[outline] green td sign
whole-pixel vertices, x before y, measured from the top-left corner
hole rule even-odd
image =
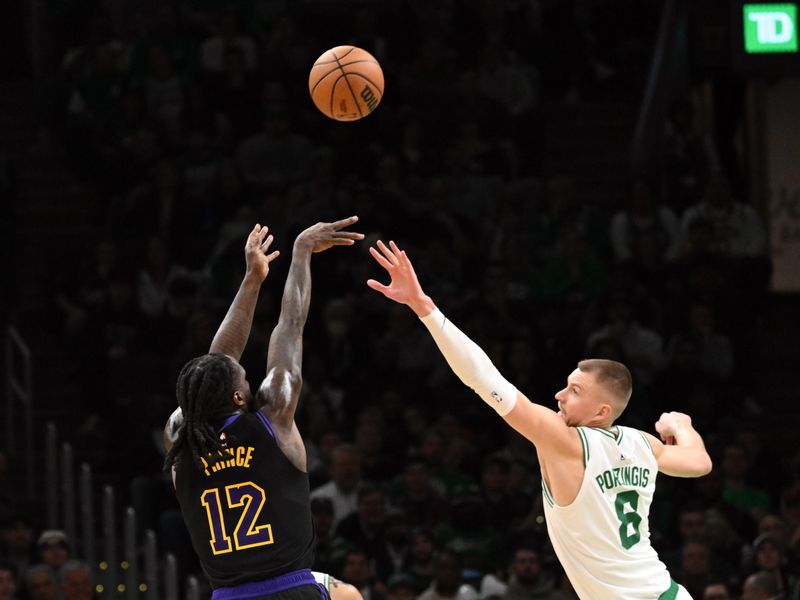
[[[798,52],[798,41],[797,18],[798,7],[796,3],[785,3],[783,4],[744,4],[743,8],[745,49],[747,53],[785,53]]]

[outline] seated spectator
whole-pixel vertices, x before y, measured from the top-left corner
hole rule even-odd
[[[702,600],[733,600],[729,589],[726,583],[712,583],[706,586],[705,590],[703,592]]]
[[[242,55],[244,67],[248,71],[255,71],[258,65],[258,49],[254,39],[250,36],[241,32],[240,19],[235,10],[227,10],[220,16],[219,20],[212,20],[212,25],[216,25],[214,34],[202,42],[200,49],[200,63],[203,69],[213,72],[219,72],[223,70],[225,54],[231,48],[235,49]]]
[[[333,530],[333,502],[328,498],[317,498],[312,500],[310,504],[316,539],[314,569],[321,572],[330,573],[337,571],[349,546],[346,541],[335,536]]]
[[[358,589],[364,600],[383,600],[384,596],[380,588],[383,586],[377,585],[374,573],[370,565],[370,557],[363,549],[352,549],[346,552],[341,570],[341,579],[354,586]]]
[[[785,550],[777,539],[768,534],[761,534],[754,542],[747,559],[745,567],[756,572],[766,573],[770,575],[776,583],[780,597],[793,600],[800,595],[800,579],[794,574],[787,572]]]
[[[462,583],[461,565],[456,554],[446,551],[439,551],[434,560],[434,577],[429,587],[419,595],[418,600],[477,600],[478,595],[476,590],[472,587]]]
[[[709,180],[702,200],[686,209],[682,216],[683,232],[688,232],[694,220],[701,219],[711,224],[711,250],[715,255],[733,258],[756,257],[765,256],[767,250],[766,241],[766,233],[762,219],[753,207],[736,200],[729,183],[723,175],[715,174]]]
[[[71,551],[69,541],[65,532],[61,530],[47,530],[42,532],[37,541],[37,550],[39,560],[57,573],[61,568],[71,557]]]
[[[385,494],[381,488],[372,484],[362,484],[357,491],[357,509],[338,523],[335,529],[336,535],[349,542],[351,546],[364,549],[373,561],[386,558],[378,555],[384,552],[384,527],[386,516],[386,507]]]
[[[652,383],[664,365],[663,341],[660,335],[655,331],[639,324],[627,297],[621,293],[612,293],[606,303],[606,323],[589,335],[586,341],[586,348],[592,348],[597,341],[604,338],[616,339],[621,345],[629,361],[628,366],[637,385],[644,387]]]
[[[727,501],[743,510],[747,510],[756,522],[770,510],[770,498],[765,491],[751,485],[747,475],[750,465],[750,457],[743,446],[736,444],[730,444],[724,448],[721,470],[724,478],[723,496]]]
[[[92,600],[96,597],[94,592],[93,575],[90,566],[84,562],[76,560],[70,560],[63,565],[59,572],[60,587],[63,600]]]
[[[717,154],[713,142],[708,134],[698,130],[695,118],[695,109],[689,97],[673,100],[669,107],[660,149],[660,167],[659,171],[662,175],[667,198],[670,205],[676,212],[681,213],[701,197],[704,183],[710,173],[716,166],[718,162]]]
[[[683,339],[690,338],[695,352],[694,361],[704,376],[711,377],[719,381],[726,380],[732,375],[734,367],[734,356],[732,342],[727,336],[716,331],[715,313],[713,307],[706,303],[696,302],[690,308],[688,323],[688,328],[672,337],[667,346],[667,356],[671,356],[675,348]]]
[[[633,183],[627,208],[619,211],[612,216],[610,234],[615,260],[622,262],[638,262],[641,258],[642,240],[655,244],[657,260],[662,264],[674,258],[677,254],[680,241],[680,224],[676,215],[672,210],[656,201],[646,181],[638,180]]]
[[[534,547],[523,545],[516,548],[509,566],[510,575],[507,592],[504,596],[505,600],[563,600],[564,596],[557,590],[553,576],[543,568],[538,551]]]
[[[687,541],[682,548],[680,568],[675,571],[674,579],[682,584],[693,598],[701,598],[704,590],[708,584],[719,579],[718,575],[713,572],[711,558],[708,546],[701,541]]]
[[[330,498],[334,508],[334,528],[345,518],[357,510],[357,490],[361,480],[361,455],[355,446],[348,444],[341,444],[332,453],[330,470],[331,480],[311,491],[311,499],[320,498]]]
[[[409,550],[404,563],[404,570],[410,574],[415,580],[415,588],[417,592],[428,587],[434,576],[434,559],[436,546],[435,546],[433,537],[429,529],[425,528],[414,529],[411,535]]]
[[[438,546],[456,554],[462,567],[482,572],[488,572],[498,566],[500,537],[501,533],[487,523],[485,507],[477,485],[465,482],[454,487],[451,502],[452,510],[450,519],[435,528],[434,535]]]
[[[40,564],[29,568],[26,572],[24,583],[30,600],[58,600],[59,589],[55,571],[45,564]]]
[[[417,600],[417,588],[415,580],[411,575],[404,573],[399,573],[389,577],[386,583],[386,600]]]
[[[15,600],[16,598],[15,592],[17,587],[17,570],[13,563],[9,561],[0,559],[0,600]]]
[[[393,506],[397,507],[405,513],[411,522],[420,527],[434,527],[446,519],[449,512],[449,506],[446,500],[439,492],[433,481],[429,463],[424,456],[414,453],[405,462],[402,473],[393,484],[390,500]]]
[[[773,576],[769,573],[763,572],[758,572],[748,576],[742,587],[742,591],[741,600],[770,600],[781,599],[779,595],[779,587]]]
[[[13,565],[15,572],[15,577],[26,570],[34,562],[34,530],[32,517],[21,509],[17,509],[0,516],[0,556]]]
[[[307,137],[291,129],[289,110],[281,104],[267,107],[262,119],[262,131],[244,139],[238,146],[236,152],[236,162],[245,182],[262,191],[279,188],[299,182],[308,177],[315,153],[313,144]]]

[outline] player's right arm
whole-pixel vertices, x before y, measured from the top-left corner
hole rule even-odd
[[[273,424],[281,428],[294,429],[294,418],[302,384],[301,368],[302,362],[302,337],[309,310],[311,293],[311,278],[310,263],[312,254],[324,251],[334,246],[351,245],[363,238],[363,234],[342,230],[356,222],[358,218],[354,216],[332,223],[317,223],[300,233],[294,243],[292,260],[283,293],[279,319],[270,337],[267,360],[267,374],[257,393],[256,403]]]
[[[655,427],[657,431],[666,444],[651,434],[643,432],[650,443],[658,463],[659,471],[671,476],[682,477],[700,477],[709,473],[712,468],[712,461],[706,450],[702,437],[693,427],[689,416],[678,412],[662,413]]]
[[[394,301],[409,306],[424,323],[453,371],[463,383],[472,389],[512,427],[537,446],[537,450],[547,458],[570,457],[580,457],[582,450],[577,432],[571,428],[551,409],[532,402],[503,377],[483,350],[461,331],[439,311],[431,298],[424,293],[411,263],[406,254],[392,241],[388,248],[383,242],[377,241],[378,249],[369,248],[373,257],[390,275],[392,282],[387,286],[371,279],[367,282],[368,286]]]

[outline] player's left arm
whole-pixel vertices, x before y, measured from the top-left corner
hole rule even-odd
[[[274,237],[268,234],[268,227],[256,224],[246,240],[245,249],[246,272],[238,291],[211,343],[209,352],[227,354],[237,361],[240,360],[249,337],[261,285],[268,275],[271,261],[279,255],[279,251],[267,253]]]
[[[295,240],[292,259],[283,294],[279,319],[270,337],[267,360],[267,373],[256,394],[256,403],[273,424],[286,428],[292,428],[302,385],[301,369],[303,348],[302,337],[310,306],[311,290],[311,256],[335,246],[350,245],[364,238],[363,234],[342,230],[356,222],[356,216],[331,223],[318,223],[301,232]]]
[[[671,476],[682,477],[700,477],[709,473],[712,468],[712,463],[701,436],[693,427],[689,416],[678,412],[662,413],[655,427],[660,436],[661,440],[648,433],[643,432],[649,441],[657,460],[659,471]]]

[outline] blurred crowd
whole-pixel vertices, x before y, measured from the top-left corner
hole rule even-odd
[[[775,447],[763,426],[757,334],[769,272],[764,224],[734,174],[721,167],[715,142],[699,130],[689,96],[672,102],[661,139],[646,171],[630,179],[613,205],[586,204],[579,176],[548,169],[546,105],[581,106],[603,85],[626,89],[638,103],[641,72],[626,70],[652,48],[658,2],[623,2],[613,39],[608,32],[608,2],[597,0],[302,2],[271,0],[103,3],[63,1],[54,37],[61,61],[41,112],[53,142],[66,149],[73,170],[95,190],[91,221],[97,234],[50,285],[51,305],[39,324],[56,333],[59,354],[75,376],[65,383],[77,400],[72,440],[136,507],[139,528],[158,531],[160,551],[175,553],[182,575],[199,572],[162,462],[161,428],[176,404],[173,390],[178,370],[189,359],[206,351],[243,275],[243,241],[256,222],[268,225],[281,252],[263,288],[243,364],[253,385],[263,377],[268,336],[276,322],[293,236],[312,223],[357,215],[367,239],[356,250],[326,253],[313,259],[314,293],[304,344],[304,387],[297,420],[307,444],[318,547],[315,568],[355,584],[367,600],[567,600],[575,597],[547,542],[535,451],[458,382],[410,310],[386,302],[364,285],[378,274],[366,250],[375,239],[396,239],[411,255],[426,291],[490,356],[501,372],[530,398],[547,406],[581,357],[622,360],[634,374],[634,396],[621,423],[649,430],[662,410],[690,413],[716,462],[712,474],[697,480],[661,479],[650,522],[652,542],[674,575],[698,600],[800,598],[800,454]],[[79,600],[92,597],[93,566],[79,561],[63,531],[41,531],[41,514],[16,507],[8,492],[0,532],[0,598]],[[325,49],[342,43],[364,47],[380,61],[387,79],[386,99],[363,123],[328,122],[308,99],[307,70]]]

